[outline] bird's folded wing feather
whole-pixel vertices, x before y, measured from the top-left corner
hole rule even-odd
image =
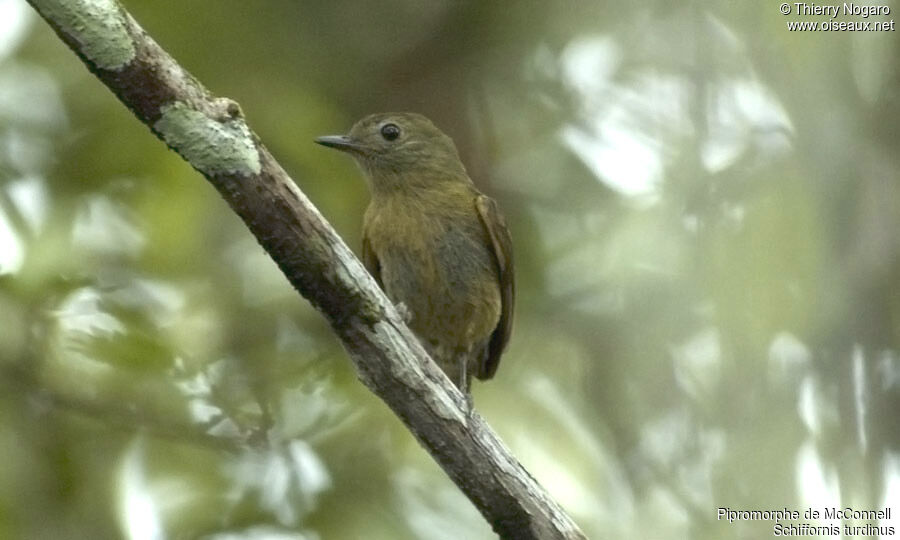
[[[510,337],[512,327],[515,295],[515,284],[513,267],[512,244],[511,237],[505,221],[496,204],[492,199],[480,193],[475,199],[475,206],[481,221],[491,241],[492,250],[496,261],[501,297],[501,315],[497,326],[491,336],[486,357],[476,374],[479,379],[490,379],[495,373],[499,364],[500,357]]]

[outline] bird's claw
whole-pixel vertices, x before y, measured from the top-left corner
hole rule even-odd
[[[408,325],[412,320],[412,314],[411,312],[404,302],[399,302],[395,304],[395,308],[397,312],[400,316],[404,323]]]
[[[471,419],[474,415],[474,401],[471,393],[466,391],[465,395],[465,399],[466,413],[467,419]]]

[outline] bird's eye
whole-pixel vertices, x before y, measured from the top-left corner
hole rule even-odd
[[[385,140],[392,141],[398,138],[401,132],[399,127],[396,124],[390,123],[384,125],[381,129],[381,133]]]

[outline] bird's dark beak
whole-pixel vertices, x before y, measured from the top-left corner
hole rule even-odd
[[[324,146],[334,148],[343,151],[360,154],[364,153],[365,148],[354,141],[349,137],[345,135],[332,135],[330,136],[322,136],[315,139],[315,142]]]

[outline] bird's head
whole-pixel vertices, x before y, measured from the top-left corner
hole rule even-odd
[[[347,135],[325,136],[314,139],[317,143],[346,152],[355,158],[368,179],[373,193],[397,188],[427,185],[445,181],[469,181],[453,141],[424,116],[414,113],[380,113],[367,116],[356,123]]]

